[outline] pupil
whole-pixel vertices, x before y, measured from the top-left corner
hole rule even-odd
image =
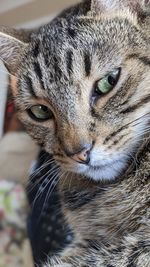
[[[45,112],[49,111],[47,110],[49,109],[45,106],[42,106],[42,110]]]
[[[110,76],[108,76],[108,81],[110,85],[114,86],[116,83],[116,81],[114,77]]]

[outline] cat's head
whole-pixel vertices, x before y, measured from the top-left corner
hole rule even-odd
[[[0,35],[0,56],[12,74],[13,86],[13,93],[16,99],[16,105],[20,118],[33,138],[43,145],[48,152],[52,154],[59,165],[66,170],[82,174],[94,180],[111,180],[118,176],[127,166],[128,160],[133,159],[138,148],[149,133],[150,95],[150,38],[147,21],[150,1],[128,0],[124,1],[118,0],[93,0],[88,14],[83,16],[64,16],[56,19],[52,23],[41,28],[38,33],[34,34],[30,43],[25,43],[4,31]]]

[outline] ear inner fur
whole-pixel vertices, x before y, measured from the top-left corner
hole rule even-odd
[[[4,28],[2,28],[2,32],[0,28],[0,58],[3,62],[6,67],[9,71],[11,73],[15,74],[16,71],[18,67],[19,61],[20,58],[24,51],[27,46],[27,44],[20,40],[15,38],[15,37],[4,32]],[[8,32],[8,29],[7,30]]]

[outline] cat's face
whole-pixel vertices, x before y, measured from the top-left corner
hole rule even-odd
[[[61,18],[49,25],[43,27],[35,36],[30,44],[24,46],[17,74],[15,89],[16,104],[20,118],[30,133],[55,159],[58,164],[65,170],[82,174],[87,177],[96,180],[111,180],[120,175],[127,167],[128,161],[134,160],[136,151],[144,141],[149,132],[150,94],[150,50],[147,32],[143,32],[134,17],[130,14],[121,13],[95,17],[80,17],[72,19]],[[23,44],[18,44],[14,53],[18,53]],[[3,41],[8,42],[7,38],[2,35]],[[6,50],[3,54],[7,60]]]
[[[144,136],[148,129],[148,125],[150,108],[149,104],[150,90],[150,76],[149,45],[140,31],[130,22],[126,19],[103,19],[97,20],[81,18],[76,20],[70,24],[66,21],[60,22],[56,29],[46,26],[36,38],[26,51],[21,68],[18,85],[18,92],[17,101],[19,109],[20,117],[32,136],[45,147],[48,152],[52,154],[57,162],[63,169],[83,174],[92,179],[113,179],[120,174],[134,154]]]

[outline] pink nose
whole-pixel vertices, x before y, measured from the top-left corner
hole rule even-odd
[[[71,156],[71,158],[77,162],[81,163],[82,164],[88,164],[90,161],[90,153],[92,146],[93,145],[88,145],[87,147],[82,149],[81,151]]]

